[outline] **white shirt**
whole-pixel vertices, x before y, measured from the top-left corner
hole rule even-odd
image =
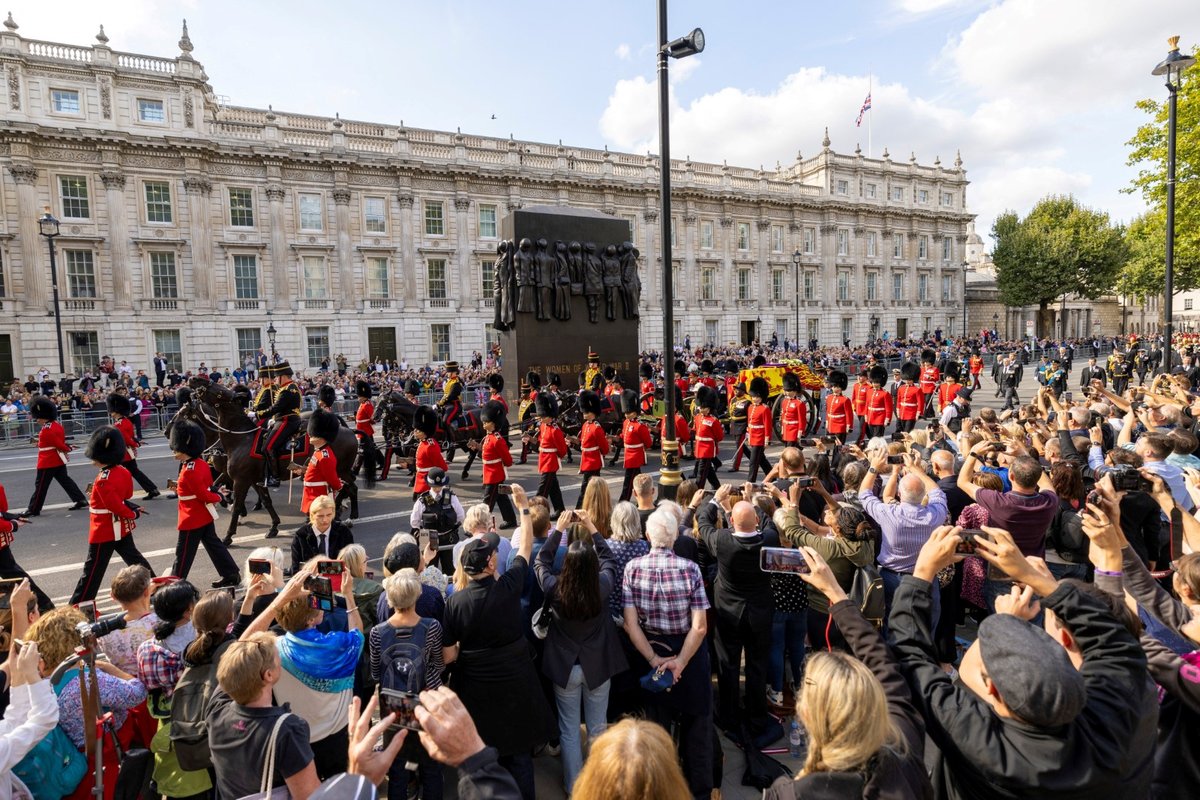
[[[422,516],[426,510],[422,500],[418,498],[413,508],[410,518],[410,527],[416,529],[421,527]],[[451,506],[455,513],[458,522],[460,525],[465,517],[465,511],[457,495],[451,495]],[[440,493],[435,494],[429,493],[436,498],[441,497]]]
[[[317,539],[319,554],[329,557],[332,557],[328,551],[329,547],[329,536],[331,531],[331,527],[324,530],[317,530],[314,524],[313,531],[314,535]],[[323,544],[321,538],[323,535],[325,538]]]
[[[57,698],[48,680],[42,680],[34,684],[27,684],[12,688],[10,703],[0,723],[0,800],[11,800],[15,790],[23,796],[29,796],[29,791],[13,772],[13,767],[49,733],[60,719]]]

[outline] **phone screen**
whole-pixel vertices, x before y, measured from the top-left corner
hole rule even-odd
[[[392,713],[397,714],[396,719],[391,728],[404,728],[415,731],[421,731],[421,726],[415,714],[415,708],[420,704],[418,695],[381,688],[379,690],[379,709],[382,716]]]
[[[74,606],[78,609],[83,612],[89,621],[95,623],[99,618],[99,616],[96,602],[93,600],[88,601],[82,601]]]
[[[788,548],[764,547],[760,549],[760,569],[765,572],[772,572],[788,574],[807,574],[811,571],[803,554],[798,550]]]
[[[263,574],[268,575],[271,573],[272,562],[267,559],[248,559],[248,570],[251,575]]]
[[[328,578],[333,592],[341,592],[342,579],[345,569],[345,563],[340,561],[322,561],[317,563],[318,574]]]

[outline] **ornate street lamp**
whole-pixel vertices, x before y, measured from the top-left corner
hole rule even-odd
[[[273,364],[277,362],[276,343],[276,339],[277,331],[272,322],[269,318],[269,324],[266,332],[267,332],[270,350],[270,363]]]
[[[54,240],[60,233],[60,222],[52,216],[49,206],[45,206],[43,215],[38,221],[40,235],[46,238],[48,245],[52,284],[53,310],[54,314],[60,378],[65,375],[65,358],[63,346],[58,281]]]
[[[800,352],[800,284],[801,278],[800,267],[802,255],[800,250],[796,249],[791,257],[795,268],[795,305],[794,309],[795,317],[795,337],[794,339],[796,352]]]

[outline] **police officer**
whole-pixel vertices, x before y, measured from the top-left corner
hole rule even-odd
[[[432,539],[436,537],[440,569],[448,575],[454,572],[452,553],[455,544],[459,541],[461,524],[465,516],[465,511],[459,499],[449,487],[449,479],[446,470],[434,466],[426,472],[427,490],[416,498],[410,520],[414,532],[421,531],[429,534]]]
[[[301,424],[300,413],[302,398],[299,388],[293,380],[294,372],[287,361],[281,361],[274,366],[272,371],[279,384],[275,392],[272,404],[262,415],[271,420],[265,450],[266,486],[277,488],[280,484],[277,474],[277,462],[293,436],[299,429]]]

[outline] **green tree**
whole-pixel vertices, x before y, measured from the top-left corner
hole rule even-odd
[[[1051,335],[1050,305],[1064,295],[1071,294],[1096,299],[1112,291],[1128,255],[1122,227],[1111,223],[1108,214],[1081,206],[1072,196],[1048,196],[1039,201],[1023,219],[1011,210],[996,218],[992,233],[995,243],[993,255],[1001,301],[1010,306],[1036,305],[1039,309],[1039,336]]]
[[[1136,289],[1127,293],[1142,296],[1162,292],[1165,278],[1165,221],[1168,123],[1168,104],[1163,90],[1161,99],[1144,99],[1136,105],[1152,119],[1138,129],[1128,144],[1131,148],[1128,163],[1140,170],[1125,192],[1140,192],[1151,211],[1130,225],[1130,234],[1137,233],[1137,240],[1131,243],[1130,278],[1122,277],[1121,288]],[[1176,194],[1174,288],[1177,292],[1200,288],[1200,68],[1193,67],[1185,74],[1177,99]],[[1200,55],[1200,46],[1192,54]]]

